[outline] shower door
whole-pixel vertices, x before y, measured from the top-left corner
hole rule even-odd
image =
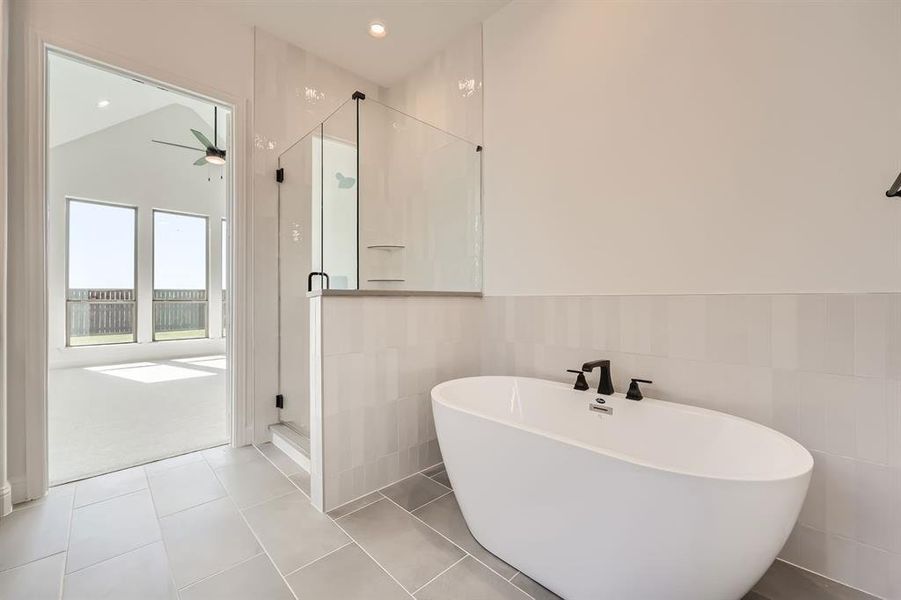
[[[318,223],[314,223],[314,205],[318,214],[320,191],[320,170],[318,166],[319,136],[317,131],[298,141],[278,158],[283,180],[278,187],[278,335],[279,342],[278,387],[282,405],[279,411],[279,420],[305,436],[309,437],[309,300],[307,296],[307,275],[314,270],[313,246],[318,244]]]

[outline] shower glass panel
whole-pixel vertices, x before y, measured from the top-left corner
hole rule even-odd
[[[358,161],[357,140],[357,107],[355,101],[348,101],[331,115],[322,125],[321,136],[322,193],[321,197],[322,229],[321,270],[328,274],[330,289],[358,289],[358,196],[359,188],[357,168]]]
[[[357,93],[305,136],[293,144],[278,158],[282,175],[278,198],[279,362],[278,386],[283,402],[279,420],[303,434],[309,434],[309,357],[310,335],[308,286],[318,289],[471,292],[480,292],[482,267],[481,176],[480,147]]]
[[[279,352],[278,373],[278,384],[283,404],[279,412],[279,420],[303,435],[309,436],[309,300],[307,296],[307,273],[318,269],[318,251],[321,225],[312,208],[318,213],[320,201],[320,176],[319,154],[321,149],[319,127],[292,146],[279,157],[279,168],[283,169],[284,181],[278,186],[278,280],[279,284],[278,313]],[[314,247],[318,250],[314,258]]]
[[[359,101],[360,200],[359,204],[360,260],[360,289],[414,290],[419,291],[477,292],[481,289],[481,240],[480,154],[476,145],[371,99]]]

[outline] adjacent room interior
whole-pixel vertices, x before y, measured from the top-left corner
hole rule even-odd
[[[47,54],[48,326],[48,413],[49,479],[53,486],[229,442],[226,423],[227,239],[226,205],[228,168],[205,160],[204,141],[221,148],[227,147],[229,110],[209,102],[57,52]]]

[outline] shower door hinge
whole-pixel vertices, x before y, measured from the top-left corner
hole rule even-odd
[[[278,168],[276,171],[276,181],[281,184],[284,180],[284,168]]]
[[[284,409],[284,396],[281,394],[277,394],[276,397],[276,407],[280,409]]]

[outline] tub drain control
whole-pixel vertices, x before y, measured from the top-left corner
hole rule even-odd
[[[595,403],[596,402],[600,404],[605,404],[606,402],[605,398],[599,397],[595,399]]]

